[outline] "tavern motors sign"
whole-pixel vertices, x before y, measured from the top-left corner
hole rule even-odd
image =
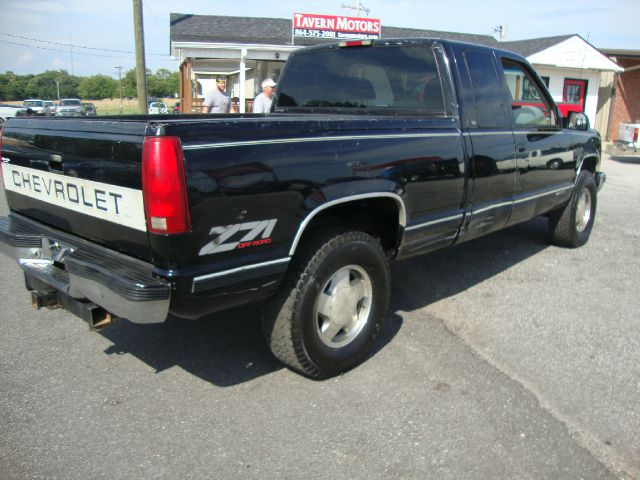
[[[325,15],[293,13],[293,36],[298,37],[327,38],[325,39],[376,39],[380,38],[381,32],[381,23],[379,19],[349,17]]]

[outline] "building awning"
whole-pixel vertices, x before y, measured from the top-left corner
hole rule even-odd
[[[246,51],[245,60],[265,60],[269,61],[278,60],[285,61],[290,53],[302,47],[301,46],[281,45],[246,44],[236,43],[215,43],[187,42],[171,41],[171,54],[179,58],[180,64],[185,58],[214,59],[239,59],[242,51]]]

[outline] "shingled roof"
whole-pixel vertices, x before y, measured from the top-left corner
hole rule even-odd
[[[292,20],[288,19],[199,15],[171,13],[170,18],[170,40],[176,42],[186,42],[256,44],[291,45]],[[498,42],[490,35],[482,35],[393,27],[382,25],[382,38],[439,38],[469,42],[492,46],[496,46]],[[306,45],[328,42],[325,40],[320,40],[296,37],[295,44]]]
[[[526,57],[545,50],[566,40],[576,35],[572,34],[570,35],[566,35],[533,39],[528,40],[514,41],[500,43],[501,49],[512,51]]]
[[[382,25],[382,34],[384,38],[438,38],[466,42],[490,46],[494,46],[499,45],[495,38],[489,35],[468,34],[464,33],[450,32],[394,27],[389,27]]]
[[[247,44],[291,45],[292,20],[287,19],[252,17],[218,16],[170,13],[170,40],[176,42],[225,43]],[[492,35],[484,35],[395,27],[382,25],[382,38],[439,38],[480,44],[509,50],[526,57],[545,50],[574,36],[566,35],[500,43]],[[327,42],[327,40],[295,37],[295,45],[310,45]]]
[[[284,45],[291,44],[291,20],[270,18],[215,16],[170,13],[170,40],[176,42],[232,43],[263,44]]]

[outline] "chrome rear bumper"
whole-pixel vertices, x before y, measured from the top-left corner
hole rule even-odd
[[[72,298],[89,300],[115,316],[125,318],[135,323],[158,323],[166,320],[170,306],[171,286],[167,280],[154,276],[152,265],[61,232],[18,215],[12,214],[8,217],[0,218],[0,251],[17,261],[25,274]]]

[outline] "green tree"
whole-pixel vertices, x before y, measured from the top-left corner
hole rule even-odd
[[[147,74],[147,85],[148,93],[149,97],[163,97],[163,89],[162,80],[156,76],[152,74]]]
[[[52,99],[57,98],[58,83],[60,87],[60,94],[61,98],[68,97],[76,97],[80,78],[75,76],[69,75],[65,70],[53,71],[50,70],[31,77],[26,84],[25,95],[29,97],[48,99]]]
[[[117,91],[118,87],[118,82],[112,78],[104,75],[96,75],[89,77],[85,77],[81,79],[77,91],[81,98],[90,99],[97,99],[112,98]]]
[[[156,71],[155,75],[152,76],[156,82],[157,86],[157,93],[152,93],[152,96],[165,97],[172,97],[178,90],[179,76],[179,72],[172,72],[166,69],[162,68]],[[151,87],[149,87],[150,91]]]
[[[27,96],[26,89],[27,83],[35,76],[31,75],[24,75],[26,76],[17,75],[10,71],[8,71],[4,74],[0,75],[0,100],[24,100]]]
[[[124,96],[129,98],[133,98],[137,97],[137,89],[136,70],[135,68],[126,72],[126,73],[122,79],[122,81]]]
[[[172,72],[167,69],[161,68],[156,71],[154,76],[157,80],[159,85],[159,93],[157,96],[165,97],[169,97],[174,95],[178,90],[179,72]]]
[[[160,68],[154,74],[149,70],[147,70],[147,88],[149,97],[167,97],[172,96],[178,91],[179,77],[179,73],[170,71],[166,69]],[[137,97],[137,89],[136,72],[135,68],[128,71],[123,78],[123,89],[125,97]]]
[[[26,96],[34,98],[50,99],[56,97],[56,83],[48,76],[43,74],[39,74],[30,79],[27,83],[26,88]]]
[[[77,91],[80,81],[80,77],[70,75],[64,70],[53,72],[45,72],[45,74],[51,74],[52,79],[58,81],[60,86],[60,98],[71,98],[78,97],[78,93]]]

